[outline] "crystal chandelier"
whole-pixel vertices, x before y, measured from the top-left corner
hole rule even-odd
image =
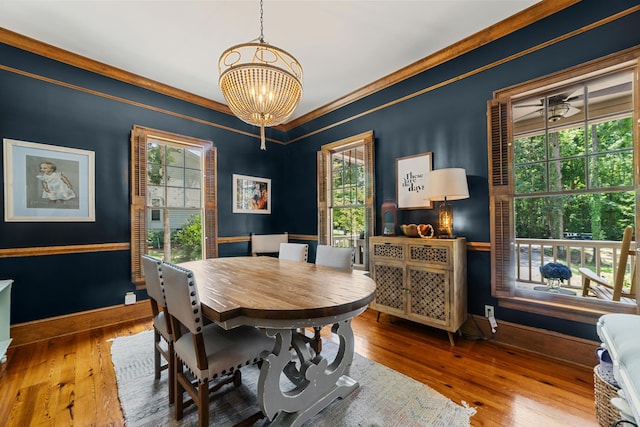
[[[260,127],[261,143],[260,149],[265,151],[265,127],[278,125],[287,120],[296,108],[302,96],[302,68],[296,59],[285,51],[265,42],[263,32],[263,1],[260,0],[260,38],[255,41],[234,46],[224,51],[219,60],[219,86],[232,112],[244,122]]]

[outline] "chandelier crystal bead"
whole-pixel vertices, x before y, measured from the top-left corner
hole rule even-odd
[[[289,53],[265,42],[262,32],[262,0],[260,6],[261,22],[261,34],[258,42],[252,42],[236,45],[224,51],[220,57],[218,65],[219,71],[219,86],[232,112],[246,123],[259,126],[261,131],[261,149],[266,150],[264,128],[281,124],[289,118],[297,106],[302,96],[302,68],[297,60]]]

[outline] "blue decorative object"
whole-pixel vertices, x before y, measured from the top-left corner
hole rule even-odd
[[[540,272],[543,278],[550,279],[554,279],[562,281],[568,280],[572,277],[572,273],[570,269],[565,265],[560,263],[550,262],[540,267]]]

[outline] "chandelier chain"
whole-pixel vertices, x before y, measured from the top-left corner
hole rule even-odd
[[[263,27],[263,0],[260,0],[260,42],[263,43],[264,43]]]

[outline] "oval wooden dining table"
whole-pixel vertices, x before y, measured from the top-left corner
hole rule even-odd
[[[354,354],[354,338],[350,320],[364,311],[375,296],[375,282],[367,276],[357,273],[346,273],[310,263],[292,261],[269,257],[229,257],[186,262],[179,265],[194,272],[204,315],[226,329],[247,325],[259,327],[269,336],[276,337],[273,352],[266,356],[261,367],[257,391],[262,413],[271,420],[271,426],[299,426],[325,408],[337,398],[344,398],[359,386],[358,382],[347,374]],[[331,361],[312,351],[297,330],[308,327],[320,327],[333,324],[332,331],[339,339],[339,349]],[[280,380],[283,372],[294,386],[282,390]]]

